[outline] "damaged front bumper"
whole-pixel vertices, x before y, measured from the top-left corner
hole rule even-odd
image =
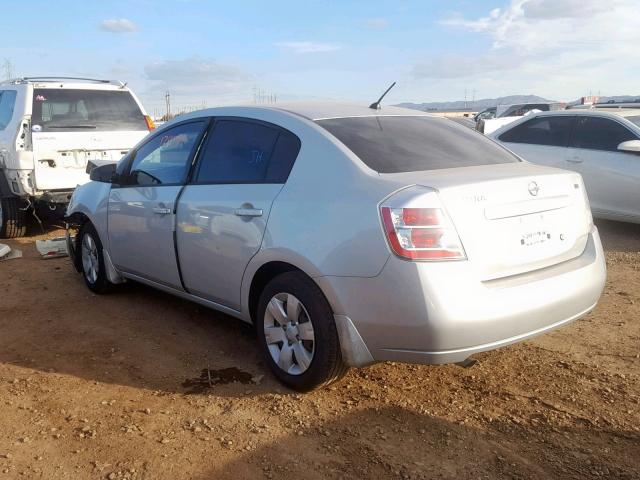
[[[80,263],[79,257],[76,252],[76,248],[77,242],[76,243],[77,234],[78,230],[77,225],[67,222],[65,224],[65,233],[67,249],[68,254],[74,267],[77,272],[82,272],[82,267]]]

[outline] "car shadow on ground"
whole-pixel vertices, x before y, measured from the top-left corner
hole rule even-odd
[[[23,258],[0,263],[0,288],[3,292],[0,308],[0,362],[43,371],[71,375],[95,381],[175,393],[204,392],[192,383],[201,378],[204,369],[212,369],[212,393],[220,395],[240,395],[239,385],[223,385],[226,381],[249,384],[256,391],[287,391],[272,379],[261,358],[253,327],[236,319],[134,282],[128,282],[107,295],[95,295],[86,288],[81,275],[74,272],[68,258],[41,260],[30,239],[8,240],[10,245],[23,251]],[[222,371],[221,378],[216,378],[216,371]],[[237,372],[227,370],[236,367]]]
[[[334,420],[308,428],[293,425],[281,436],[254,449],[250,438],[245,444],[234,444],[232,448],[239,452],[230,463],[218,462],[221,466],[196,479],[280,478],[335,479],[390,478],[414,479],[509,478],[543,479],[558,478],[634,478],[637,473],[637,456],[640,437],[639,432],[620,432],[569,418],[561,428],[537,414],[520,418],[505,415],[484,424],[471,425],[447,420],[434,415],[420,413],[398,406],[362,409],[352,413],[345,411]]]
[[[596,219],[594,224],[598,227],[604,250],[608,252],[636,252],[640,251],[640,224],[626,223],[608,220]]]

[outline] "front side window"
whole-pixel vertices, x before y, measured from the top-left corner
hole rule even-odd
[[[74,131],[136,131],[147,130],[146,122],[142,112],[130,92],[117,90],[68,89],[61,88],[55,89],[35,88],[33,96],[32,123],[33,131],[59,131],[63,132]]]
[[[205,121],[199,121],[179,125],[165,131],[161,132],[137,150],[132,163],[127,184],[134,185],[145,185],[154,186],[166,184],[179,184],[185,181],[190,164],[191,157],[205,125]]]
[[[394,173],[507,163],[517,163],[519,159],[486,137],[466,127],[446,119],[427,116],[372,116],[370,117],[354,117],[320,120],[316,122],[337,138],[367,165],[371,169],[380,173]]]
[[[611,151],[616,151],[619,144],[625,141],[638,139],[632,132],[622,125],[612,120],[603,117],[587,116],[582,116],[577,119],[572,138],[571,146],[576,148]]]
[[[15,90],[0,90],[0,130],[3,130],[7,127],[11,120],[13,115],[17,93]]]
[[[279,128],[248,121],[223,119],[216,122],[200,157],[198,171],[195,179],[195,183],[285,183],[300,148],[300,142],[296,136]]]
[[[537,117],[518,125],[500,135],[499,140],[503,142],[567,147],[574,117],[572,116],[544,116]]]

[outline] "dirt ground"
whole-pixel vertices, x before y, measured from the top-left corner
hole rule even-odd
[[[601,302],[592,314],[568,327],[524,343],[477,356],[475,366],[418,366],[388,363],[352,371],[344,380],[328,389],[304,395],[291,393],[274,381],[260,359],[251,330],[232,318],[133,283],[108,296],[91,295],[66,259],[40,260],[33,244],[36,237],[6,242],[24,252],[24,257],[0,263],[0,478],[139,479],[199,479],[292,478],[514,479],[599,478],[640,479],[640,226],[598,221],[607,252],[608,282]]]

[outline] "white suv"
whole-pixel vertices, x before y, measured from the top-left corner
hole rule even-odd
[[[75,187],[88,181],[87,162],[117,161],[155,127],[140,102],[126,84],[115,81],[60,77],[30,77],[0,83],[0,238],[20,237],[26,233],[28,215],[34,214],[37,220],[44,215],[62,218],[67,203]]]

